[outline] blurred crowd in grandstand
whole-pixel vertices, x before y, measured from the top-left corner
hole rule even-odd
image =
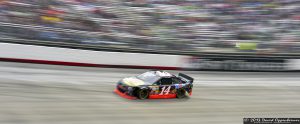
[[[0,0],[0,38],[16,38],[34,40],[60,42],[76,43],[92,45],[127,48],[134,48],[148,50],[172,50],[191,51],[236,52],[240,51],[253,52],[257,51],[281,53],[300,53],[300,0]]]

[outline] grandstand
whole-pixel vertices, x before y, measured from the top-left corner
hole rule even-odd
[[[65,43],[86,46],[106,47],[112,49],[139,49],[145,51],[207,52],[229,52],[233,53],[240,52],[246,52],[255,53],[259,52],[296,54],[300,52],[300,15],[298,14],[300,10],[300,2],[297,0],[212,0],[0,0],[0,38],[1,42],[20,41],[30,43],[36,42],[51,43]]]

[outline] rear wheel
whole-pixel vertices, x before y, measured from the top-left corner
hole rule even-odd
[[[147,99],[149,95],[149,91],[146,89],[140,89],[139,91],[138,89],[137,96],[139,99]]]
[[[178,89],[176,93],[176,97],[180,99],[186,97],[185,93],[186,95],[186,93],[185,89],[181,88],[179,89]]]

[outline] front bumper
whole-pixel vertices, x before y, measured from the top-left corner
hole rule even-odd
[[[115,93],[124,98],[133,100],[134,99],[138,99],[136,97],[128,95],[126,92],[121,92],[117,87],[114,91]]]

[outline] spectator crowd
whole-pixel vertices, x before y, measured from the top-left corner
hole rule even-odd
[[[234,52],[246,50],[251,52],[256,51],[266,51],[278,53],[300,53],[300,0],[0,0],[0,38],[15,38],[44,41],[76,43],[103,46],[130,48],[135,48],[147,50],[169,50],[192,51],[232,51]]]

